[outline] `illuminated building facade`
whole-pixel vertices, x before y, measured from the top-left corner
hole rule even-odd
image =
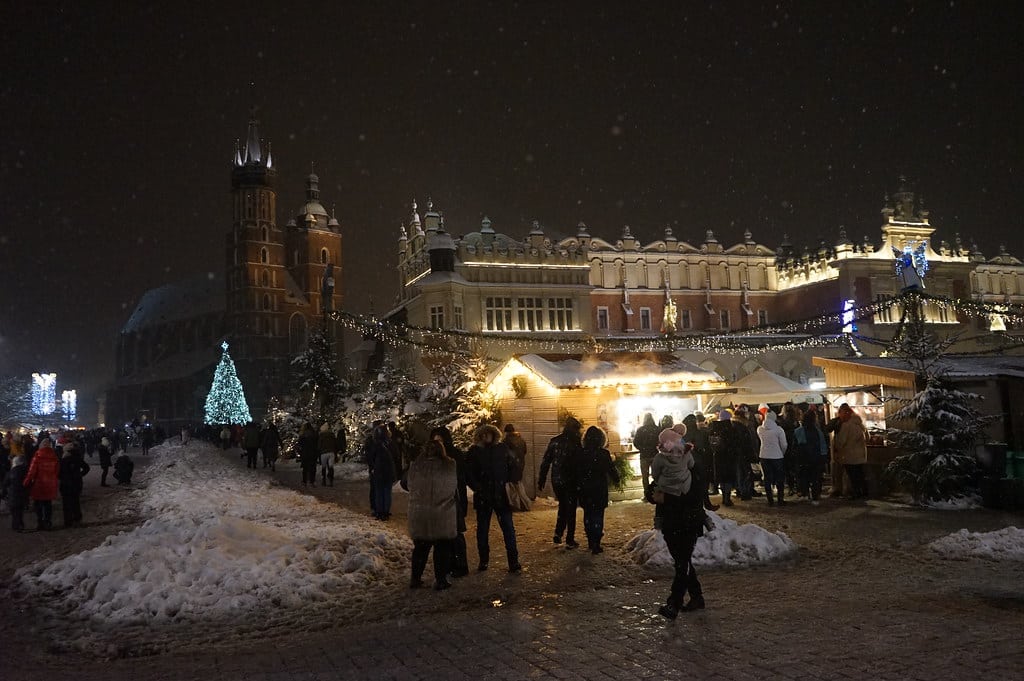
[[[522,353],[557,351],[548,341],[586,340],[598,350],[614,350],[637,338],[677,337],[684,348],[687,340],[848,312],[833,332],[838,335],[856,325],[849,310],[897,296],[915,270],[895,276],[896,256],[909,249],[910,262],[927,261],[926,291],[939,297],[1013,303],[1024,302],[1024,264],[1004,251],[989,259],[956,236],[952,244],[935,240],[929,214],[901,179],[900,190],[884,203],[880,238],[852,241],[843,230],[814,248],[796,249],[786,237],[775,247],[758,242],[748,230],[740,244],[724,245],[707,229],[702,241],[686,241],[667,228],[662,239],[642,244],[626,226],[614,242],[591,235],[591,229],[581,222],[572,237],[551,239],[535,221],[526,237],[519,240],[497,232],[485,217],[478,230],[456,237],[446,230],[441,215],[430,204],[422,222],[414,204],[411,218],[401,229],[398,244],[400,305],[388,318],[415,327],[468,332],[461,344],[496,358]],[[850,346],[761,352],[756,331],[752,332],[750,353],[720,354],[711,349],[682,351],[685,358],[732,381],[762,367],[804,383],[821,373],[811,362],[811,355],[845,356]],[[969,329],[964,344],[975,347],[996,342],[1002,320],[977,320],[958,316],[953,310],[929,303],[924,314],[938,331]],[[856,323],[858,335],[881,342],[859,347],[866,354],[877,354],[898,325],[902,312],[894,305]]]

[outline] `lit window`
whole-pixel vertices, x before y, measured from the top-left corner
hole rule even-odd
[[[609,329],[609,311],[607,307],[597,307],[597,330],[606,331]]]
[[[320,252],[320,260],[321,264],[327,264],[329,261],[329,252],[327,248],[322,248]]]
[[[543,329],[543,307],[541,298],[518,298],[517,303],[518,321],[520,330],[538,331]]]
[[[573,302],[571,298],[548,298],[548,308],[549,330],[571,330],[574,328],[573,323]]]
[[[485,309],[486,329],[489,331],[496,331],[511,330],[513,313],[512,304],[512,298],[502,297],[487,297],[485,303]]]

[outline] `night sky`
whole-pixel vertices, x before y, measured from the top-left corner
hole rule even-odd
[[[278,168],[279,223],[298,211],[311,161],[320,177],[324,206],[335,206],[344,231],[346,297],[353,312],[386,311],[396,300],[395,243],[412,199],[433,199],[454,234],[476,231],[485,213],[499,230],[521,238],[537,218],[551,237],[570,236],[581,219],[594,235],[615,241],[626,224],[646,242],[660,237],[668,224],[678,237],[699,244],[708,228],[730,246],[749,228],[756,239],[774,248],[785,231],[796,244],[835,239],[842,224],[852,239],[878,238],[883,197],[903,174],[924,197],[940,240],[959,232],[992,257],[1001,243],[1024,258],[1020,229],[1024,212],[1022,66],[1018,44],[1023,24],[1007,3],[783,3],[755,10],[747,3],[716,3],[656,11],[654,4],[546,3],[339,3],[317,10],[280,3],[198,4],[7,2],[0,13],[0,373],[58,372],[59,388],[78,387],[83,402],[112,380],[116,334],[146,289],[224,267],[224,236],[230,228],[230,165],[236,138],[243,137],[253,104]]]

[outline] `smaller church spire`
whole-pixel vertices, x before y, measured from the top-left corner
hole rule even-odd
[[[256,111],[255,106],[251,113],[248,128],[245,150],[244,163],[254,163],[258,164],[262,158],[262,153],[258,129],[258,121],[255,116]]]

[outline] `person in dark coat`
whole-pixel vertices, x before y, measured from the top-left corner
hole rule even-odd
[[[451,573],[453,577],[462,577],[468,575],[469,569],[465,533],[467,529],[466,520],[468,512],[468,489],[466,479],[466,463],[465,454],[454,444],[450,430],[445,426],[440,426],[433,429],[430,433],[430,440],[441,442],[448,456],[454,460],[456,465],[456,524],[457,532],[451,543]]]
[[[340,460],[344,461],[347,451],[347,434],[345,426],[342,424],[338,424],[335,436],[336,440],[337,454]]]
[[[504,428],[504,437],[503,441],[516,460],[516,468],[510,480],[509,501],[514,511],[529,511],[531,507],[531,502],[523,482],[523,474],[525,469],[528,450],[525,440],[512,424],[506,424]]]
[[[271,423],[261,434],[260,447],[263,458],[263,468],[269,467],[272,471],[276,471],[276,461],[279,456],[281,444],[280,434],[275,424]]]
[[[601,541],[603,533],[605,509],[609,501],[609,483],[619,483],[619,475],[612,461],[610,453],[605,447],[607,438],[603,430],[595,426],[590,426],[583,437],[581,458],[577,467],[579,474],[579,497],[583,512],[584,527],[591,552],[596,555],[602,553]]]
[[[246,455],[247,468],[256,469],[260,442],[260,431],[259,426],[253,421],[251,421],[244,426],[242,436],[242,446]]]
[[[661,430],[656,424],[652,413],[645,413],[643,424],[635,431],[633,438],[633,445],[639,452],[639,456],[644,495],[646,496],[650,488],[650,467],[657,452],[658,442],[658,436]]]
[[[715,508],[707,498],[707,481],[699,477],[684,495],[664,494],[664,502],[656,505],[656,525],[660,526],[663,537],[674,563],[675,574],[666,603],[659,610],[659,614],[671,620],[675,620],[679,612],[704,609],[705,604],[700,583],[692,563],[692,555],[697,539],[703,535],[707,520],[705,508]],[[690,598],[688,602],[684,602],[688,593]]]
[[[122,451],[118,457],[114,460],[114,478],[122,485],[127,485],[131,483],[134,467],[134,463],[127,453],[127,451]]]
[[[142,455],[148,455],[150,448],[154,445],[155,439],[155,435],[151,427],[148,426],[143,429],[141,436]]]
[[[375,518],[385,521],[389,520],[391,515],[392,495],[392,488],[396,479],[395,462],[391,445],[389,441],[388,428],[384,425],[380,425],[374,428],[367,450],[367,461],[370,469],[371,485],[374,496],[373,510]]]
[[[8,493],[7,498],[12,518],[12,529],[17,532],[24,532],[24,511],[28,504],[28,492],[23,483],[28,471],[28,466],[23,456],[19,455],[13,458],[12,465],[7,478]]]
[[[317,434],[311,424],[305,423],[296,442],[297,453],[302,471],[302,482],[304,486],[316,486],[316,471],[319,460],[319,454],[317,446],[318,440]]]
[[[733,506],[732,493],[737,481],[737,463],[742,444],[737,441],[738,432],[733,428],[731,411],[724,409],[718,413],[718,419],[709,425],[709,443],[713,456],[715,477],[721,489],[722,503],[726,506]]]
[[[434,568],[435,590],[448,589],[452,584],[448,577],[450,570],[451,541],[457,534],[456,510],[457,500],[457,481],[456,462],[446,455],[442,442],[432,439],[427,444],[422,454],[412,460],[401,485],[409,492],[408,519],[409,534],[413,542],[410,588],[417,588],[423,585],[422,577],[431,549],[434,553]]]
[[[83,477],[88,474],[90,467],[81,455],[79,447],[69,443],[65,448],[60,462],[59,487],[62,503],[64,527],[69,528],[81,523],[83,517],[81,507],[81,496],[83,488]]]
[[[98,448],[99,462],[101,469],[101,486],[108,486],[106,481],[109,470],[112,465],[113,447],[108,437],[104,436],[101,440]]]
[[[501,529],[506,550],[509,573],[519,574],[523,568],[520,564],[512,511],[507,498],[506,485],[515,471],[516,463],[515,458],[501,439],[501,432],[493,425],[484,425],[477,429],[474,439],[475,443],[467,455],[467,483],[474,492],[474,507],[476,511],[479,561],[478,571],[487,570],[489,561],[489,535],[491,516],[496,515]]]
[[[558,503],[558,510],[553,539],[554,544],[562,543],[562,533],[565,532],[567,548],[575,548],[579,546],[575,540],[577,497],[578,484],[573,475],[572,462],[579,460],[582,449],[581,439],[582,425],[575,417],[567,417],[562,434],[551,439],[543,457],[539,473],[538,490],[543,490],[550,468],[552,488]]]

